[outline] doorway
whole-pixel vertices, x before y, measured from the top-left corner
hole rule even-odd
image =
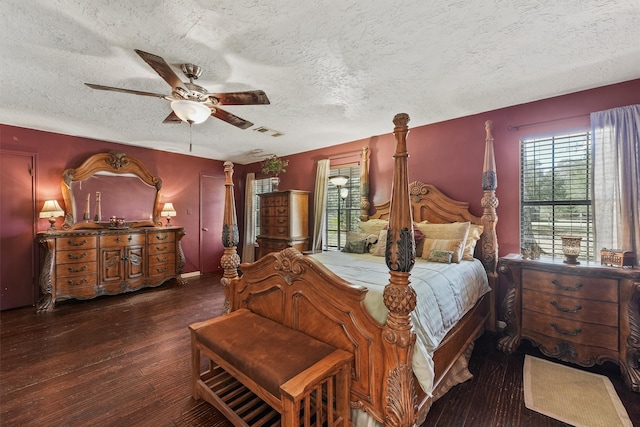
[[[215,272],[221,270],[221,258],[224,252],[224,247],[222,243],[222,233],[224,209],[225,178],[220,176],[201,175],[200,180],[200,251],[200,270],[201,274],[205,274]]]
[[[32,305],[37,301],[36,272],[36,217],[35,194],[35,167],[36,159],[35,154],[9,151],[0,151],[0,222],[1,226],[0,259],[0,310]]]

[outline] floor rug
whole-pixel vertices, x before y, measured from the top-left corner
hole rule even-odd
[[[530,409],[566,423],[580,427],[595,427],[632,426],[631,421],[610,380],[604,376],[569,367],[527,355],[524,364],[523,374],[525,406]]]

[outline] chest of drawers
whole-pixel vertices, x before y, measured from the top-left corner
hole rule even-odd
[[[506,323],[505,334],[499,341],[499,349],[511,353],[518,347],[521,339],[528,339],[546,355],[583,366],[592,366],[610,360],[618,364],[627,384],[632,390],[640,392],[640,371],[637,362],[640,358],[640,271],[636,270],[592,265],[567,265],[559,261],[539,261],[523,260],[516,256],[500,258],[499,272],[508,280],[507,294],[502,306],[502,316]]]
[[[288,190],[269,193],[260,194],[260,233],[257,237],[260,258],[271,252],[279,251],[288,247],[293,247],[302,252],[307,250],[309,241],[308,228],[308,192],[299,190]]]
[[[39,282],[41,295],[37,307],[38,311],[49,310],[55,306],[56,301],[71,299],[90,299],[102,295],[110,295],[133,291],[146,287],[157,286],[172,278],[184,283],[180,277],[184,264],[184,258],[180,244],[180,240],[184,234],[184,229],[180,227],[167,227],[161,228],[151,227],[116,230],[103,229],[39,233],[38,239],[45,251]]]

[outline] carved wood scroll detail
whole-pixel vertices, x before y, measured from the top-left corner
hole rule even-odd
[[[630,389],[636,392],[640,392],[640,282],[634,282],[632,286],[632,292],[628,307],[629,324],[630,330],[626,345],[626,352],[625,356],[626,362],[620,365],[625,382]]]
[[[385,388],[383,393],[385,405],[385,426],[414,426],[417,407],[417,395],[413,383],[413,375],[411,367],[413,349],[416,337],[412,329],[410,314],[416,307],[416,295],[409,281],[410,272],[415,262],[415,245],[413,241],[412,211],[409,196],[407,137],[409,116],[403,112],[394,117],[394,134],[396,141],[395,162],[389,218],[389,224],[385,259],[390,271],[390,280],[383,291],[383,299],[389,313],[383,332],[384,362],[386,375]]]
[[[230,309],[229,298],[229,290],[228,281],[238,277],[238,267],[240,263],[240,257],[237,252],[237,247],[239,240],[234,194],[233,173],[233,163],[228,161],[224,163],[225,183],[225,207],[223,219],[222,241],[224,248],[224,253],[221,259],[221,265],[223,269],[223,277],[220,282],[224,286],[225,294],[225,301],[222,312],[224,314],[228,313]]]

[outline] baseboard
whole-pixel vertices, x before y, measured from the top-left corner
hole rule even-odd
[[[186,273],[181,274],[181,278],[186,278],[199,276],[201,275],[200,271],[196,271],[192,272]]]

